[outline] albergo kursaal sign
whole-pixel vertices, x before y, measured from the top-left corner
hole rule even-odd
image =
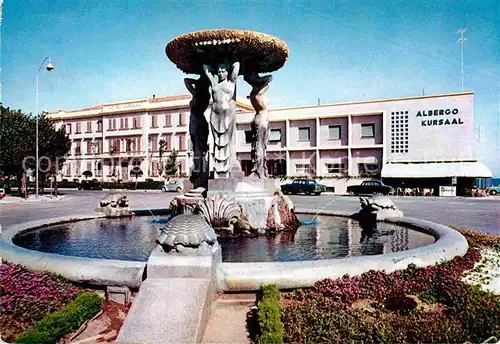
[[[421,126],[451,125],[459,125],[464,124],[462,118],[457,116],[459,114],[459,110],[455,108],[456,109],[446,109],[426,110],[418,111],[415,117],[428,117],[421,120]]]

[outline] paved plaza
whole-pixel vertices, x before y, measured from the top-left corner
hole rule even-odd
[[[462,227],[496,234],[500,234],[500,196],[490,197],[484,198],[451,198],[391,197],[396,205],[403,211],[405,216],[418,218],[443,224]],[[88,191],[64,190],[65,195],[63,199],[54,201],[15,203],[0,203],[0,222],[4,227],[23,222],[40,219],[46,219],[71,215],[92,213],[102,197],[110,191]],[[303,209],[332,210],[357,212],[360,208],[358,197],[337,196],[329,195],[319,196],[290,196],[298,210]],[[143,208],[167,208],[171,200],[175,197],[176,193],[164,193],[157,191],[128,191],[123,193],[128,195],[132,209]]]

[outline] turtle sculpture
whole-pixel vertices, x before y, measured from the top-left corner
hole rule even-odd
[[[131,216],[132,212],[129,206],[129,202],[127,196],[119,194],[114,193],[110,193],[105,196],[100,202],[99,206],[98,211],[104,212],[107,217],[112,217]]]
[[[389,197],[383,196],[374,196],[370,197],[360,197],[361,211],[358,213],[360,217],[371,215],[377,220],[383,220],[390,217],[402,217],[403,214],[392,201]]]
[[[213,251],[218,248],[217,237],[214,230],[201,215],[194,214],[182,214],[174,217],[162,227],[160,235],[155,242],[163,247],[164,252],[185,255],[195,255],[202,256],[211,255]]]

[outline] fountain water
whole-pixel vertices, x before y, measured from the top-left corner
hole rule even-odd
[[[313,217],[311,220],[304,220],[300,221],[301,225],[305,226],[316,225],[317,223],[317,221],[316,220],[320,213],[324,210],[330,205],[336,201],[338,200],[336,199],[334,199],[328,203],[319,210],[318,211]]]

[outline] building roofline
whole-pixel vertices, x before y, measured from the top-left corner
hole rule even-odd
[[[188,94],[177,95],[151,98],[144,98],[140,99],[106,103],[95,105],[80,109],[70,110],[60,109],[54,112],[47,112],[46,115],[49,119],[55,120],[68,118],[69,119],[74,119],[100,116],[105,113],[103,111],[106,106],[111,106],[134,103],[157,104],[163,102],[167,102],[166,106],[159,106],[156,108],[147,109],[149,111],[159,111],[167,109],[172,110],[186,107],[186,105],[177,104],[173,105],[169,105],[168,102],[180,101],[185,100],[190,100],[192,96]],[[135,113],[144,111],[146,109],[142,108],[140,109],[129,109],[112,111],[106,112],[106,115],[114,114]],[[237,106],[241,109],[248,110],[253,110],[253,107],[241,100],[236,99]],[[95,113],[77,114],[80,112],[91,111],[95,110],[99,111]]]
[[[191,99],[191,96],[186,94],[178,95],[160,97],[139,99],[116,102],[105,103],[75,110],[67,110],[61,109],[56,112],[48,112],[47,115],[49,119],[60,119],[69,118],[73,119],[100,116],[105,106],[108,106],[141,102],[148,103],[155,103],[184,100]],[[375,100],[357,101],[325,104],[321,105],[310,105],[294,107],[287,107],[271,109],[269,112],[318,108],[325,108],[339,106],[362,104],[390,102],[397,101],[436,98],[472,95],[475,93],[473,92],[460,92],[454,93],[432,95],[381,99]],[[121,110],[107,112],[106,114],[117,114],[141,112],[145,109],[129,109],[120,111]],[[150,111],[158,111],[166,109],[177,109],[185,106],[177,104],[169,106],[167,103],[167,106],[150,109]],[[253,111],[254,109],[251,105],[239,100],[236,101],[238,107],[246,110]],[[77,115],[71,116],[71,114],[84,111],[90,111],[93,110],[102,110],[97,113]],[[60,111],[70,116],[63,116],[59,115]]]
[[[356,101],[336,103],[332,103],[320,105],[310,105],[294,107],[286,107],[280,108],[270,109],[270,111],[276,111],[293,110],[313,108],[321,108],[339,106],[360,104],[373,103],[389,102],[396,101],[409,100],[431,98],[450,97],[454,96],[473,95],[475,92],[461,92],[457,93],[453,93],[433,95],[423,96],[417,96],[396,98],[378,99],[374,100],[360,101]]]

